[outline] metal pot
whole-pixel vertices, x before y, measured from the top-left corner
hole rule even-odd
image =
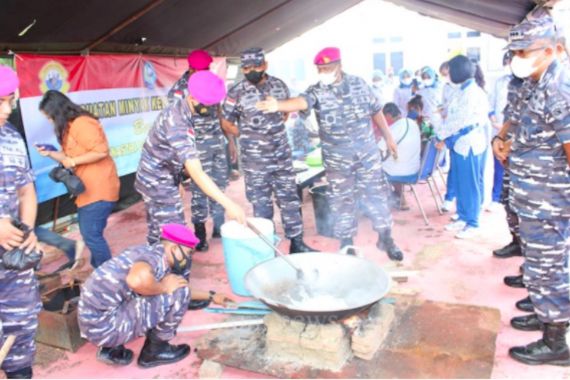
[[[381,267],[369,260],[359,257],[335,253],[312,252],[312,253],[297,254],[289,256],[290,260],[305,273],[302,280],[298,279],[295,270],[279,257],[260,263],[247,273],[245,279],[245,286],[251,294],[277,312],[292,317],[317,322],[333,322],[355,314],[371,306],[387,294],[391,285],[390,277]]]

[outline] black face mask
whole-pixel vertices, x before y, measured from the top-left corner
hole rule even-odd
[[[214,111],[213,107],[209,107],[202,104],[203,103],[198,103],[198,104],[194,106],[194,108],[197,114],[204,117],[210,117],[214,115]]]
[[[254,84],[258,84],[263,78],[265,74],[265,72],[263,71],[251,71],[247,73],[246,72],[245,76],[247,80]]]
[[[178,247],[183,258],[180,261],[174,254],[172,255],[173,259],[173,265],[170,272],[176,275],[183,276],[189,273],[192,263],[192,259],[188,254],[187,256],[179,245]]]

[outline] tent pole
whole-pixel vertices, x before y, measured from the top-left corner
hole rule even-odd
[[[163,3],[166,0],[154,0],[146,6],[120,23],[112,29],[84,48],[80,51],[89,51],[93,49],[101,44],[111,37],[149,12],[156,7]]]

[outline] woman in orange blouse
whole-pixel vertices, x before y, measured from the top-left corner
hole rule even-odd
[[[38,153],[51,158],[60,163],[66,168],[72,169],[85,185],[85,192],[79,195],[76,200],[80,231],[85,242],[91,252],[91,264],[95,268],[112,257],[109,246],[104,237],[103,232],[107,224],[107,220],[119,196],[120,183],[115,164],[110,155],[108,142],[102,127],[97,118],[73,102],[67,96],[57,91],[51,90],[46,92],[39,106],[40,110],[54,126],[56,135],[62,147],[62,152],[48,151],[38,147]]]

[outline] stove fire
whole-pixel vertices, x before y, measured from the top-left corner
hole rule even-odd
[[[390,330],[390,326],[394,318],[394,305],[377,303],[366,311],[343,320],[324,324],[296,320],[273,313],[265,317],[265,324],[267,328],[266,339],[267,354],[276,360],[310,366],[314,368],[335,371],[340,371],[347,362],[354,357],[366,360],[371,360],[381,346]]]

